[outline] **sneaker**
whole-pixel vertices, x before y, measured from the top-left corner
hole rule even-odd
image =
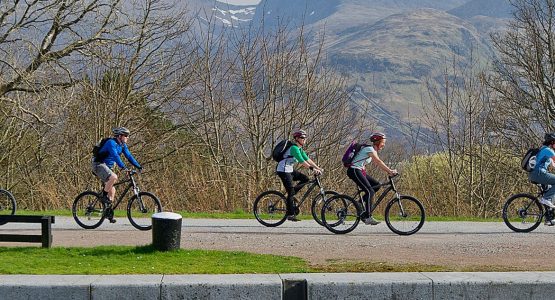
[[[291,215],[287,217],[287,220],[295,222],[302,221],[299,219],[294,215]]]
[[[376,225],[381,223],[382,222],[375,220],[371,215],[370,217],[363,219],[363,222],[367,225]]]
[[[546,199],[542,197],[539,202],[542,204],[547,206],[551,208],[555,208],[555,205],[550,201],[552,200]]]
[[[544,224],[547,226],[554,226],[555,224],[555,220],[546,220]]]

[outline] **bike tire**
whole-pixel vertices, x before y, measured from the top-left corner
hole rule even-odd
[[[12,193],[6,190],[2,189],[0,189],[0,215],[14,215],[16,211],[16,202],[15,198]],[[4,225],[7,221],[2,220],[1,216],[0,218],[0,225]]]
[[[349,196],[341,194],[333,196],[327,200],[322,207],[321,214],[321,219],[324,226],[327,229],[331,232],[337,234],[345,234],[350,232],[356,228],[360,221],[360,216],[362,212],[362,209],[354,199]]]
[[[336,195],[340,194],[334,191],[325,191],[323,195],[319,193],[312,201],[311,206],[311,213],[314,219],[319,225],[324,226],[324,224],[321,220],[321,213],[323,205],[327,199],[328,199],[335,195]]]
[[[396,198],[389,201],[385,209],[385,220],[387,225],[391,231],[399,235],[411,235],[419,231],[422,227],[425,221],[425,210],[421,202],[417,199],[411,196],[402,195],[398,199]]]
[[[136,228],[144,231],[152,229],[152,214],[157,213],[162,211],[161,201],[153,194],[149,192],[141,192],[137,195],[133,195],[130,199],[127,208],[127,216],[131,224]],[[141,201],[143,206],[144,210],[141,209]]]
[[[287,217],[286,204],[286,197],[280,192],[271,190],[262,193],[258,196],[254,202],[253,207],[253,211],[254,215],[258,222],[267,227],[276,227],[284,223]]]
[[[72,214],[74,219],[78,225],[85,229],[94,229],[100,226],[106,218],[105,213],[106,205],[101,200],[101,195],[95,192],[91,191],[85,191],[77,196],[73,203],[72,208]]]
[[[508,198],[503,206],[502,217],[505,224],[512,230],[516,232],[530,232],[537,228],[541,224],[544,213],[543,205],[541,205],[535,196],[528,194],[517,194]],[[528,219],[529,215],[532,218]]]

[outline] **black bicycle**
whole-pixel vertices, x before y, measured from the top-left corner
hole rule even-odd
[[[387,204],[385,210],[385,221],[390,230],[399,235],[410,235],[419,231],[425,222],[425,211],[423,206],[419,200],[411,196],[403,195],[399,194],[393,180],[397,175],[388,177],[388,182],[374,187],[387,186],[370,210],[372,213],[386,196],[393,190],[394,196]],[[359,189],[354,197],[342,194],[333,196],[326,201],[323,206],[321,212],[321,219],[325,227],[330,231],[337,234],[344,234],[350,232],[356,228],[360,221],[362,215],[365,211],[365,204],[362,197],[363,191]],[[359,200],[354,200],[357,196]]]
[[[114,216],[114,211],[122,201],[129,190],[133,189],[133,196],[129,199],[127,207],[127,216],[131,224],[136,228],[140,230],[150,230],[152,226],[151,221],[151,215],[162,211],[161,203],[157,197],[152,193],[139,191],[134,175],[138,173],[134,170],[127,172],[129,174],[126,179],[115,184],[115,186],[128,183],[126,188],[116,201],[112,204],[107,204],[102,201],[102,191],[96,192],[88,190],[78,195],[75,200],[72,207],[72,213],[77,224],[86,229],[94,229],[101,225],[106,218],[115,223]]]
[[[14,215],[16,211],[16,201],[14,196],[9,191],[2,189],[0,189],[0,215]],[[2,221],[0,218],[0,225],[4,225],[7,221]]]
[[[545,205],[541,204],[538,199],[547,191],[548,186],[533,182],[538,188],[537,196],[526,193],[516,194],[508,198],[503,206],[502,217],[505,224],[512,230],[516,232],[530,232],[537,228],[541,223],[543,218],[549,221],[554,220],[554,210]]]
[[[281,192],[273,190],[269,190],[260,194],[253,203],[253,211],[256,218],[262,225],[269,227],[275,227],[284,223],[287,217],[286,210],[286,196]],[[294,211],[295,215],[300,214],[300,207],[305,201],[314,189],[318,187],[318,194],[312,199],[311,206],[311,212],[312,216],[317,223],[323,226],[323,224],[319,217],[319,213],[324,202],[333,195],[337,195],[338,193],[334,191],[325,191],[318,176],[314,175],[314,179],[299,185],[295,188],[299,189],[309,184],[309,187],[304,194],[299,202],[296,197],[294,200]]]

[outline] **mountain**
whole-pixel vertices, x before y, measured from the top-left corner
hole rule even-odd
[[[478,16],[482,16],[498,18],[511,18],[512,16],[513,7],[508,0],[490,0],[486,1],[480,0],[472,0],[454,9],[449,10],[447,12],[460,18],[468,19],[472,17]]]

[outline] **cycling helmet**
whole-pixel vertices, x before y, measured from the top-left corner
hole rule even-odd
[[[547,145],[552,143],[555,142],[555,133],[546,133],[544,136],[544,144]]]
[[[372,135],[370,137],[370,141],[373,143],[377,142],[381,140],[386,139],[386,135],[384,133],[378,132],[374,132],[376,133],[372,133]]]
[[[293,133],[293,138],[303,137],[304,139],[307,135],[307,133],[303,130],[298,130]]]
[[[114,135],[114,136],[125,135],[129,135],[130,133],[130,132],[127,128],[123,127],[116,127],[118,128],[113,128],[112,131]]]

